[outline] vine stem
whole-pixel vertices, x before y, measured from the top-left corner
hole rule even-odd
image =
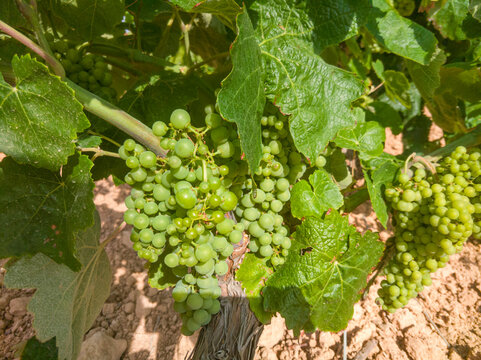
[[[16,30],[10,26],[6,23],[0,20],[0,31],[5,33],[18,41],[30,49],[46,61],[47,64],[51,67],[55,74],[61,77],[65,77],[65,72],[61,64],[52,56],[45,50],[26,36]]]
[[[98,116],[118,128],[146,146],[159,156],[165,156],[166,154],[165,150],[160,147],[160,140],[155,136],[150,128],[124,111],[116,107],[108,102],[84,89],[66,78],[67,84],[74,90],[77,98],[84,106],[86,110],[93,114]]]
[[[80,151],[85,152],[93,152],[96,154],[92,157],[91,161],[94,161],[97,157],[104,156],[108,156],[118,158],[120,158],[120,155],[114,152],[106,151],[99,148],[80,148]]]

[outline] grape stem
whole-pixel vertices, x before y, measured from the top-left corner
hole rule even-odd
[[[6,23],[0,20],[0,31],[10,36],[24,45],[30,49],[46,61],[46,62],[52,69],[56,75],[63,77],[65,76],[65,72],[61,64],[52,56],[47,51],[43,49],[37,44],[27,37],[10,26]]]
[[[103,150],[99,148],[80,148],[80,151],[85,152],[94,152],[95,154],[91,159],[91,161],[94,161],[97,157],[104,156],[108,156],[118,158],[120,158],[120,155],[117,153]]]

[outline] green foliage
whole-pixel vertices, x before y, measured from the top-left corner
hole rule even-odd
[[[338,186],[334,183],[329,175],[324,169],[315,171],[312,175],[309,176],[309,184],[306,180],[302,180],[295,184],[292,191],[292,196],[291,209],[292,215],[300,219],[310,216],[322,216],[325,211],[329,209],[339,209],[343,204],[343,197]]]
[[[397,11],[390,7],[386,0],[373,0],[373,10],[366,25],[369,31],[376,39],[380,44],[393,53],[421,64],[428,64],[433,53],[435,52],[437,41],[433,33],[422,26],[410,20],[399,15]]]
[[[23,258],[9,266],[5,279],[6,286],[13,288],[34,288],[36,291],[27,308],[34,316],[34,324],[38,340],[45,342],[55,336],[59,354],[59,359],[76,359],[79,353],[84,334],[90,328],[110,293],[111,272],[109,260],[103,248],[99,243],[100,231],[100,219],[97,214],[95,224],[78,234],[75,239],[78,257],[82,267],[77,273],[62,264],[58,264],[42,254],[38,254],[31,258]]]
[[[217,97],[221,115],[230,121],[234,121],[238,126],[242,149],[246,154],[251,169],[257,169],[262,156],[260,119],[264,110],[265,100],[261,54],[250,19],[246,11],[237,17],[238,31],[238,36],[231,50],[233,70],[229,76],[223,81],[222,89]]]
[[[257,12],[259,19],[257,31],[263,56],[267,98],[279,106],[282,112],[290,115],[290,130],[297,148],[309,158],[315,158],[325,147],[341,128],[354,124],[354,118],[350,110],[350,103],[361,95],[363,89],[362,85],[352,74],[325,63],[313,50],[313,44],[310,36],[312,32],[307,15],[304,9],[290,9],[288,3],[282,0],[255,2],[251,9]]]
[[[384,247],[382,243],[377,240],[377,234],[368,232],[363,236],[348,224],[348,219],[334,210],[323,219],[312,217],[307,218],[297,230],[294,237],[293,248],[284,266],[269,278],[264,292],[265,300],[264,305],[266,309],[280,312],[285,319],[288,327],[298,332],[302,329],[313,331],[317,329],[325,331],[338,331],[345,328],[354,311],[353,306],[360,296],[360,291],[366,286],[366,278],[381,256]]]
[[[0,179],[0,203],[5,209],[4,215],[0,219],[0,257],[19,256],[41,252],[58,262],[66,264],[73,269],[77,269],[79,265],[77,258],[75,241],[77,232],[90,226],[93,222],[94,205],[93,200],[93,182],[90,176],[90,169],[93,163],[84,155],[70,157],[68,164],[62,168],[61,174],[43,169],[39,169],[28,165],[19,165],[10,157],[3,160],[0,164],[3,175]]]
[[[266,265],[266,260],[258,257],[251,253],[245,255],[245,257],[240,267],[236,273],[236,280],[241,282],[242,286],[246,293],[247,298],[249,299],[250,307],[260,321],[265,324],[269,323],[270,320],[274,313],[265,310],[263,306],[263,298],[261,292],[264,287],[266,282],[273,273],[273,269]]]
[[[46,66],[26,55],[20,58],[16,57],[12,60],[12,65],[16,78],[16,86],[12,86],[0,79],[0,96],[2,100],[0,104],[0,151],[12,156],[18,163],[27,163],[52,170],[56,170],[66,163],[68,157],[74,153],[75,145],[72,140],[76,139],[77,133],[87,128],[89,124],[80,104],[75,100],[73,92],[59,79],[49,74]]]

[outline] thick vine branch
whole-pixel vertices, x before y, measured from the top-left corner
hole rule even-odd
[[[124,111],[116,107],[108,102],[84,89],[67,79],[66,82],[75,92],[77,98],[83,105],[87,111],[103,119],[121,130],[134,138],[134,139],[143,144],[160,156],[165,156],[165,151],[161,148],[159,139],[153,134],[151,129],[147,126]]]

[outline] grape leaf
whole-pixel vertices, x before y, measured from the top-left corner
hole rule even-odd
[[[16,86],[12,87],[0,77],[0,152],[10,155],[19,163],[29,163],[35,166],[55,170],[67,162],[67,158],[75,152],[75,145],[73,140],[77,138],[77,133],[85,129],[90,125],[83,111],[82,105],[75,99],[73,91],[69,88],[57,77],[50,74],[46,66],[33,59],[28,55],[20,57],[15,56],[12,61],[12,65],[16,78]]]
[[[251,253],[246,254],[240,267],[236,273],[236,280],[241,282],[242,287],[245,291],[251,308],[258,320],[265,324],[269,323],[274,314],[271,312],[265,311],[263,307],[263,298],[261,292],[264,287],[267,280],[272,274],[274,270],[266,264],[267,259],[262,259]]]
[[[386,0],[373,0],[373,7],[366,25],[367,28],[380,44],[390,51],[398,55],[422,64],[428,64],[436,48],[437,41],[433,33],[422,26],[402,16],[394,9],[387,4]]]
[[[371,7],[369,1],[365,0],[323,0],[325,1],[309,0],[306,5],[308,13],[315,28],[313,35],[313,41],[317,52],[332,44],[337,44],[357,34],[360,28],[365,22],[368,17]]]
[[[282,112],[290,115],[290,130],[297,148],[309,158],[314,159],[341,128],[354,125],[355,121],[349,105],[362,94],[363,84],[352,74],[327,64],[314,52],[311,40],[313,29],[304,9],[293,5],[285,0],[265,0],[255,2],[250,8],[257,13],[258,21],[257,31],[264,63],[267,98],[279,106]]]
[[[105,33],[111,33],[116,25],[120,23],[125,11],[125,0],[58,0],[54,1],[48,0],[40,0],[50,10],[58,17],[63,19],[68,25],[70,30],[78,34],[85,40],[90,40]]]
[[[324,212],[331,208],[336,209],[340,208],[343,204],[343,197],[338,186],[334,183],[329,175],[324,169],[319,169],[309,176],[309,184],[306,180],[302,180],[296,183],[293,188],[291,194],[291,209],[292,215],[300,219],[309,216],[322,216]]]
[[[479,69],[459,66],[451,66],[449,67],[442,67],[440,71],[440,86],[435,90],[435,94],[427,104],[433,119],[443,130],[450,132],[463,132],[468,131],[464,122],[465,116],[464,111],[460,108],[459,103],[460,100],[472,103],[481,100],[481,72]]]
[[[364,176],[371,201],[373,209],[382,225],[386,228],[389,216],[385,202],[383,198],[383,186],[394,181],[395,176],[399,168],[398,164],[388,157],[382,162],[371,167],[372,170],[370,175],[367,169],[363,167]]]
[[[237,17],[238,36],[231,50],[233,69],[229,75],[222,83],[222,88],[218,95],[218,101],[221,115],[226,119],[237,123],[242,149],[245,153],[251,170],[257,169],[262,156],[261,146],[262,142],[260,121],[264,108],[265,100],[262,63],[260,50],[254,34],[252,25],[246,10]]]
[[[393,134],[397,135],[402,131],[403,125],[403,121],[401,117],[398,112],[392,106],[387,103],[379,101],[374,101],[368,105],[366,113],[366,122],[375,121],[379,124],[384,128],[389,127]]]
[[[22,352],[21,360],[39,360],[37,359],[46,360],[58,360],[58,350],[56,346],[56,338],[53,338],[45,342],[40,342],[36,337],[32,337],[32,338],[28,340]]]
[[[470,12],[470,0],[446,0],[436,5],[430,12],[431,18],[442,35],[452,40],[463,40],[480,36],[481,25],[478,21],[474,20]]]
[[[410,86],[409,82],[405,75],[401,72],[390,70],[388,70],[383,73],[383,77],[386,93],[392,100],[396,100],[409,109],[411,105],[410,95],[409,92]]]
[[[377,122],[362,122],[364,123],[359,123],[353,128],[346,128],[339,131],[335,139],[336,145],[342,148],[351,149],[357,151],[364,156],[378,156],[384,151],[385,131]]]
[[[442,50],[438,49],[434,55],[430,63],[426,65],[421,65],[411,61],[407,62],[408,70],[411,78],[419,90],[419,91],[424,98],[429,101],[434,95],[435,91],[440,85],[440,69],[446,60],[446,56]]]
[[[236,17],[242,10],[237,3],[233,0],[171,0],[172,3],[179,6],[185,10],[185,11],[199,13],[210,13],[217,16],[222,22],[233,30],[235,30]]]
[[[0,221],[0,258],[30,254],[42,252],[56,261],[67,265],[74,270],[78,269],[79,263],[74,256],[75,250],[75,236],[77,232],[86,228],[92,224],[94,211],[93,194],[94,184],[90,176],[90,170],[93,164],[86,155],[76,155],[69,158],[68,164],[62,168],[62,173],[51,172],[45,169],[40,169],[27,165],[19,165],[10,157],[5,158],[0,164],[0,169],[3,173],[0,177],[0,206],[4,209]]]
[[[99,245],[100,229],[100,219],[96,213],[94,225],[79,233],[75,240],[82,269],[76,273],[63,264],[59,264],[42,254],[37,254],[31,258],[22,258],[7,269],[5,280],[6,286],[12,288],[35,288],[36,291],[28,305],[28,309],[34,316],[33,324],[38,339],[43,342],[55,337],[60,359],[76,359],[79,353],[84,334],[89,330],[110,293],[111,273],[109,260],[104,250],[103,246]]]
[[[378,235],[369,231],[363,236],[348,224],[348,217],[342,217],[337,211],[333,211],[324,218],[308,217],[296,230],[291,248],[285,264],[270,277],[264,290],[264,307],[270,311],[278,311],[286,320],[286,325],[297,333],[302,329],[310,332],[316,329],[323,331],[339,331],[345,328],[354,311],[354,303],[359,300],[361,291],[366,285],[367,276],[380,259],[384,248],[383,242],[377,241]]]

